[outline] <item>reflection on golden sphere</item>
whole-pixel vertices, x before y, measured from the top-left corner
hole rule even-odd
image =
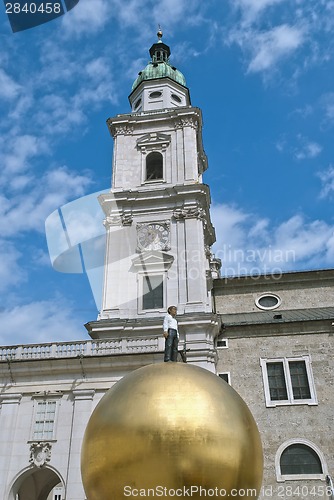
[[[257,498],[261,484],[263,462],[261,442],[256,424],[247,406],[237,393],[225,382],[210,372],[194,365],[179,363],[163,363],[146,366],[134,371],[122,379],[108,391],[97,406],[90,419],[84,437],[81,460],[83,483],[88,500],[119,500],[128,497],[133,500],[136,495],[143,497],[191,496],[195,500],[208,496],[221,497],[229,495],[235,499]]]

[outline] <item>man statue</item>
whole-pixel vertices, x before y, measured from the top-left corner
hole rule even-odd
[[[178,353],[178,341],[179,339],[178,326],[176,318],[177,308],[174,306],[170,306],[164,319],[163,326],[163,334],[165,338],[165,345],[164,362],[170,362],[168,361],[176,362]]]

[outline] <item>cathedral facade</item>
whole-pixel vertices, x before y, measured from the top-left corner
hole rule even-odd
[[[334,474],[333,423],[334,380],[333,375],[334,293],[334,270],[286,273],[278,278],[272,275],[219,278],[220,261],[212,253],[215,231],[210,218],[210,191],[202,177],[208,165],[202,142],[202,115],[200,109],[192,106],[185,78],[170,62],[170,50],[158,32],[158,40],[150,49],[151,62],[138,74],[129,97],[131,112],[108,119],[108,127],[114,141],[112,183],[110,192],[98,196],[103,211],[106,239],[103,273],[102,303],[98,318],[85,324],[90,338],[82,341],[8,346],[0,348],[0,426],[1,430],[0,467],[0,489],[3,500],[85,500],[80,471],[80,454],[83,435],[90,415],[107,390],[127,373],[145,365],[162,362],[164,346],[162,320],[168,306],[177,305],[180,334],[180,360],[200,366],[220,376],[240,394],[254,415],[262,437],[265,463],[263,485],[260,498],[334,498],[332,478]]]

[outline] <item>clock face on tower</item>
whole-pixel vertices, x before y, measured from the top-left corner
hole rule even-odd
[[[165,223],[150,223],[146,224],[137,224],[137,242],[139,251],[144,250],[170,250],[169,237],[170,234],[169,229],[169,224]]]

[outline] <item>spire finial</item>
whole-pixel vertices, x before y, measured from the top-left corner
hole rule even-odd
[[[157,31],[158,40],[161,41],[161,39],[163,35],[163,34],[160,24],[158,24],[158,33]]]

